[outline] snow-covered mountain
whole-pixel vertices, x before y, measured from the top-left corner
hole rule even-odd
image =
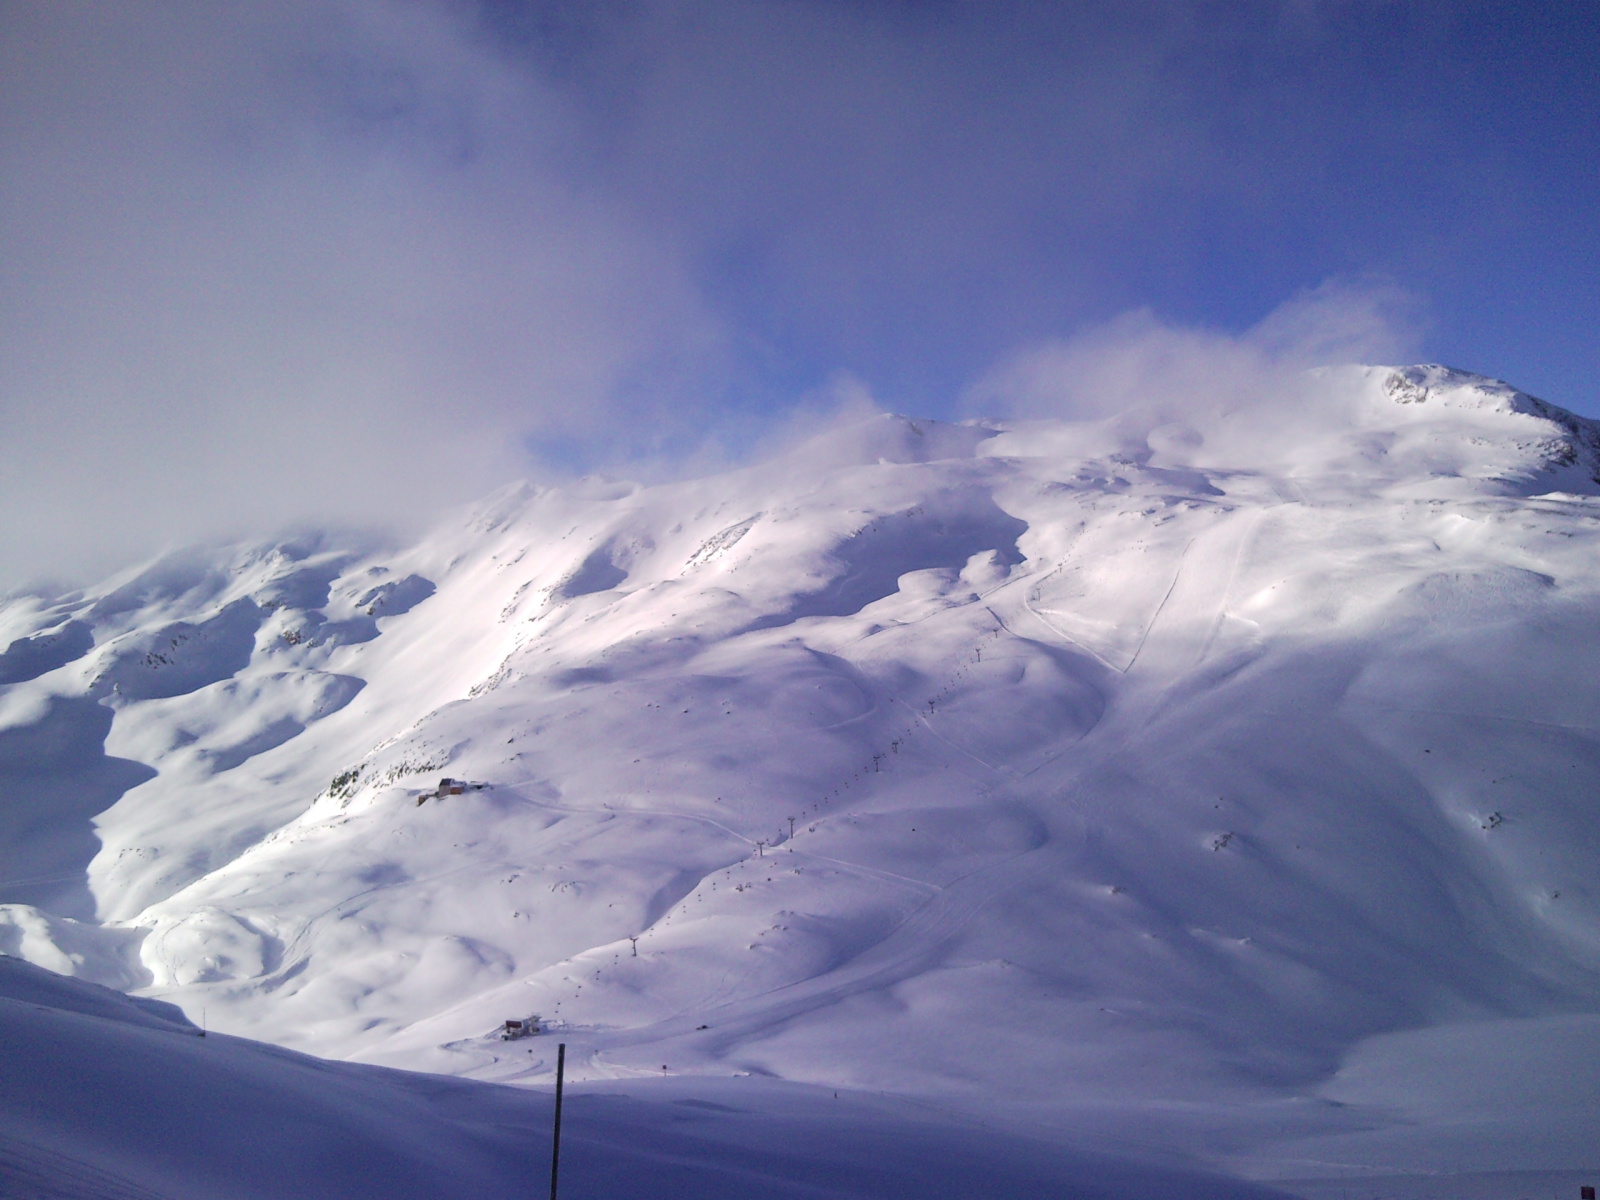
[[[0,949],[66,975],[170,1001],[212,1028],[325,1056],[511,1083],[549,1081],[549,1039],[501,1042],[503,1020],[537,1014],[569,1044],[568,1071],[584,1080],[742,1076],[892,1093],[1193,1152],[1258,1175],[1328,1177],[1345,1168],[1487,1170],[1577,1168],[1599,1107],[1592,1085],[1563,1082],[1561,1064],[1600,1062],[1600,427],[1502,384],[1437,367],[1328,371],[1307,411],[948,425],[885,416],[836,430],[769,463],[683,483],[514,487],[401,553],[320,540],[175,554],[79,594],[11,596],[0,612]],[[422,471],[417,485],[470,496],[471,468]]]

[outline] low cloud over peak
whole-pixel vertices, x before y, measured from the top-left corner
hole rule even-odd
[[[101,570],[166,543],[308,522],[410,523],[515,476],[638,464],[659,475],[781,439],[842,378],[886,408],[948,419],[991,393],[1022,412],[1045,384],[1024,379],[1053,355],[1098,362],[1097,404],[1148,378],[1195,385],[1250,364],[1350,357],[1395,329],[1393,288],[1314,289],[1257,325],[1261,313],[1320,280],[1387,275],[1434,305],[1426,355],[1489,371],[1583,408],[1552,382],[1593,377],[1590,291],[1572,272],[1595,228],[1592,196],[1546,186],[1548,169],[1594,157],[1540,102],[1587,92],[1560,29],[1489,44],[1462,23],[1380,4],[1261,3],[1220,15],[1202,4],[838,4],[396,0],[138,6],[62,0],[0,8],[0,505],[0,582]]]

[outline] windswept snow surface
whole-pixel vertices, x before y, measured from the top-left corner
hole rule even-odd
[[[0,1194],[11,1200],[426,1200],[537,1195],[548,1178],[553,1101],[544,1093],[326,1061],[247,1041],[201,1033],[177,1012],[0,957]],[[960,1199],[976,1195],[1057,1196],[1081,1200],[1126,1200],[1153,1195],[1179,1195],[1197,1200],[1270,1200],[1275,1193],[1210,1174],[1002,1133],[901,1099],[842,1095],[818,1088],[748,1078],[655,1082],[644,1098],[614,1085],[579,1087],[566,1095],[561,1195],[572,1200],[741,1200],[753,1196],[798,1200]]]
[[[549,1038],[501,1043],[503,1019],[539,1013],[569,1045],[569,1073],[600,1088],[757,1087],[753,1078],[926,1102],[1050,1138],[1179,1153],[1258,1178],[1321,1180],[1437,1172],[1571,1172],[1597,1165],[1600,1059],[1600,430],[1506,385],[1437,367],[1327,371],[1296,410],[952,427],[885,416],[837,431],[760,467],[653,488],[592,478],[568,489],[513,488],[402,554],[313,542],[175,555],[79,595],[12,597],[0,611],[1,950],[65,974],[164,999],[219,1030],[317,1055],[508,1084],[549,1083]]]

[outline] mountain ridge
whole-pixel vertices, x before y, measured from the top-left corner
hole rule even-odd
[[[70,597],[11,596],[0,615],[13,680],[0,693],[0,751],[65,793],[101,781],[93,819],[29,808],[0,875],[0,951],[209,1011],[213,1027],[326,1055],[515,1083],[547,1080],[549,1056],[510,1051],[492,1035],[501,1019],[537,1012],[563,1032],[579,1079],[754,1074],[977,1104],[994,1095],[1048,1123],[1137,1111],[1153,1130],[1244,1122],[1267,1110],[1307,1138],[1349,1125],[1321,1092],[1375,1037],[1600,1012],[1600,892],[1584,862],[1600,836],[1593,626],[1600,609],[1600,427],[1496,381],[1424,365],[1325,371],[1280,406],[948,425],[884,415],[821,436],[766,464],[650,487],[593,479],[567,488],[509,487],[411,547],[391,553],[320,540],[175,555]]]

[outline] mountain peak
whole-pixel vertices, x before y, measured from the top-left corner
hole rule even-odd
[[[1380,382],[1381,403],[1368,413],[1395,431],[1397,441],[1392,452],[1433,474],[1454,474],[1477,479],[1491,486],[1525,495],[1539,492],[1600,493],[1600,424],[1533,396],[1505,382],[1438,364],[1417,365],[1371,369],[1370,376]]]
[[[767,464],[650,486],[593,479],[568,488],[507,488],[473,515],[393,554],[313,542],[287,553],[213,547],[64,598],[1,602],[0,756],[14,820],[0,850],[0,947],[88,978],[140,983],[224,1029],[326,1054],[514,1082],[543,1082],[549,1067],[499,1042],[504,1019],[538,1013],[570,1044],[572,1071],[588,1076],[750,1073],[1057,1108],[1187,1103],[1201,1087],[1218,1103],[1307,1105],[1344,1060],[1441,1012],[1508,1021],[1600,1009],[1600,896],[1592,886],[1600,536],[1594,494],[1594,424],[1490,379],[1428,365],[1344,368],[1285,381],[1281,395],[1101,418],[955,425],[882,415],[839,426]]]

